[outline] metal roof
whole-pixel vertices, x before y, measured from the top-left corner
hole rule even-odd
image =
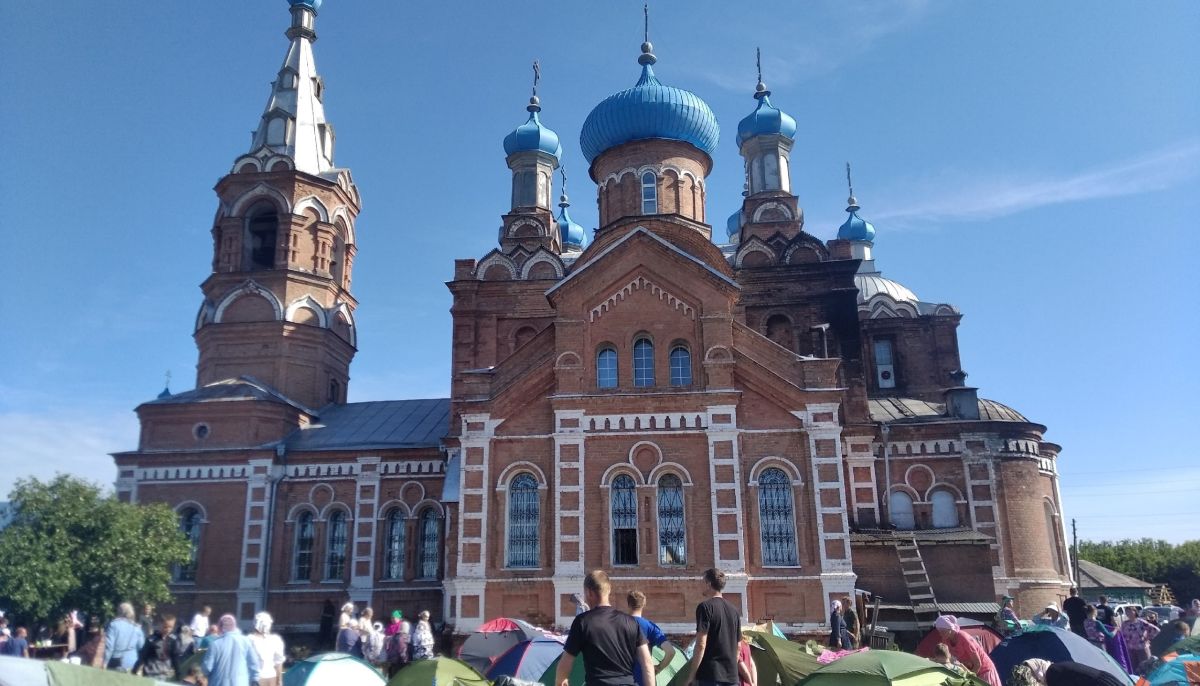
[[[222,380],[194,389],[171,395],[161,396],[143,405],[161,405],[209,402],[251,401],[266,401],[289,405],[309,414],[316,414],[313,410],[287,397],[271,386],[251,376],[245,375],[240,377]]]
[[[1080,587],[1085,588],[1153,588],[1155,585],[1104,567],[1089,561],[1081,559],[1077,561],[1080,575]]]
[[[872,421],[881,422],[935,420],[951,419],[947,416],[944,404],[909,398],[888,397],[872,399],[868,402]],[[980,415],[980,421],[999,421],[1030,422],[1027,418],[1015,409],[993,400],[979,399],[978,404]]]
[[[321,411],[318,423],[295,431],[284,440],[289,450],[304,451],[350,449],[412,448],[439,446],[449,427],[450,403],[448,398],[364,402],[328,406]]]

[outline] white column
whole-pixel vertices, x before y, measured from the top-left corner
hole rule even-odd
[[[740,475],[740,462],[739,431],[737,424],[736,405],[707,407],[707,432],[709,456],[710,504],[712,515],[713,539],[715,567],[729,574],[746,575],[744,528],[742,505],[742,483]]]
[[[461,632],[472,632],[486,617],[485,599],[488,517],[488,503],[490,491],[490,446],[496,429],[504,420],[493,420],[488,414],[463,414],[460,438],[461,453],[459,533],[457,547],[458,564],[454,587],[455,601],[458,605],[456,629]],[[464,616],[465,609],[471,616]]]
[[[826,600],[833,595],[850,595],[853,591],[856,577],[852,568],[848,520],[846,512],[847,501],[841,438],[842,428],[838,420],[839,403],[811,403],[803,411],[793,412],[803,423],[808,436],[816,528],[821,569],[820,575]],[[839,542],[842,552],[840,556],[830,554],[830,542]],[[837,522],[836,526],[826,526],[826,518]]]
[[[355,510],[351,540],[350,560],[351,578],[349,593],[354,602],[373,603],[372,592],[374,585],[375,553],[380,481],[380,457],[357,457],[358,466],[355,495]]]
[[[585,451],[584,428],[584,412],[575,410],[561,410],[555,412],[554,448],[555,452],[553,498],[550,504],[554,530],[554,556],[552,578],[555,591],[554,602],[556,621],[560,626],[569,626],[573,616],[564,614],[563,596],[582,592],[581,581],[584,574],[584,533],[585,528],[584,505],[584,457]]]
[[[262,610],[262,593],[266,563],[269,552],[265,548],[271,472],[273,460],[265,458],[249,460],[248,465],[249,476],[246,483],[246,504],[243,528],[237,596],[237,617],[245,622],[243,610],[247,605],[253,605],[253,613]]]

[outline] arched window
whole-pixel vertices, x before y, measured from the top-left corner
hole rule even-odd
[[[538,497],[538,483],[534,476],[527,472],[522,472],[512,479],[508,491],[508,537],[507,554],[509,567],[534,568],[539,567],[539,521],[540,509]]]
[[[657,214],[658,210],[657,193],[657,182],[656,175],[652,172],[646,171],[641,178],[642,215]]]
[[[198,509],[188,507],[179,514],[179,524],[181,532],[185,535],[190,545],[190,550],[187,562],[177,565],[175,569],[175,582],[194,582],[196,578],[196,570],[200,532],[202,518]]]
[[[795,566],[799,564],[796,540],[795,515],[791,480],[783,470],[772,467],[763,470],[758,478],[759,514],[764,566]]]
[[[419,517],[419,541],[420,545],[418,554],[419,572],[418,579],[437,579],[440,563],[440,525],[441,519],[436,511],[432,508],[426,508]]]
[[[660,558],[660,565],[686,565],[686,534],[684,518],[683,491],[681,480],[676,475],[668,474],[662,476],[658,482],[658,523]]]
[[[330,516],[327,523],[327,537],[326,546],[327,550],[324,579],[329,580],[335,580],[344,578],[346,556],[347,532],[346,513],[339,511]]]
[[[614,388],[618,386],[617,354],[614,348],[604,348],[597,353],[596,363],[597,371],[597,386],[600,388]]]
[[[339,401],[341,396],[341,387],[339,381],[335,379],[330,379],[327,398],[327,401],[331,403],[335,403]]]
[[[791,320],[786,316],[779,313],[768,318],[765,325],[765,335],[774,342],[787,349],[794,351],[793,327]]]
[[[637,536],[637,499],[634,481],[629,475],[621,474],[614,479],[611,486],[611,512],[613,551],[612,556],[614,565],[636,565],[638,561]]]
[[[246,224],[247,268],[251,270],[273,269],[275,265],[275,257],[278,232],[278,217],[274,206],[267,204],[255,206],[250,214]]]
[[[386,520],[383,568],[383,578],[389,580],[403,580],[405,568],[406,536],[406,529],[407,521],[403,511],[399,508],[395,508],[388,515]]]
[[[633,354],[634,385],[638,387],[649,387],[655,385],[654,356],[654,344],[647,338],[640,338],[634,343]]]
[[[959,526],[959,517],[955,497],[949,490],[939,489],[931,493],[932,513],[932,527],[937,528],[955,528]]]
[[[685,347],[681,345],[675,347],[671,350],[669,358],[670,366],[670,380],[672,386],[690,386],[692,382],[692,372],[690,351]]]
[[[295,526],[295,541],[293,559],[293,579],[297,581],[306,581],[311,580],[314,539],[313,513],[305,512],[297,520]]]
[[[1062,529],[1057,512],[1049,500],[1044,501],[1044,507],[1047,530],[1047,539],[1050,543],[1051,549],[1052,564],[1056,572],[1061,575],[1063,572],[1062,549]]]
[[[906,492],[898,490],[890,494],[889,512],[891,524],[901,530],[912,530],[916,527],[912,497]]]

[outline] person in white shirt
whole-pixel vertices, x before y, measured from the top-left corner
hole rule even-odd
[[[198,641],[202,638],[208,635],[209,628],[210,624],[209,619],[212,611],[211,607],[206,605],[202,607],[200,611],[195,614],[189,625],[193,636]]]
[[[270,614],[266,612],[259,612],[254,619],[254,631],[248,638],[261,663],[258,681],[259,686],[281,686],[282,667],[285,661],[285,651],[282,637],[271,632],[273,620]]]

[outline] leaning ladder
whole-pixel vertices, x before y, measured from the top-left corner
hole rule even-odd
[[[932,628],[939,613],[932,585],[918,545],[914,537],[899,537],[894,541],[911,606],[919,629],[926,630]]]

